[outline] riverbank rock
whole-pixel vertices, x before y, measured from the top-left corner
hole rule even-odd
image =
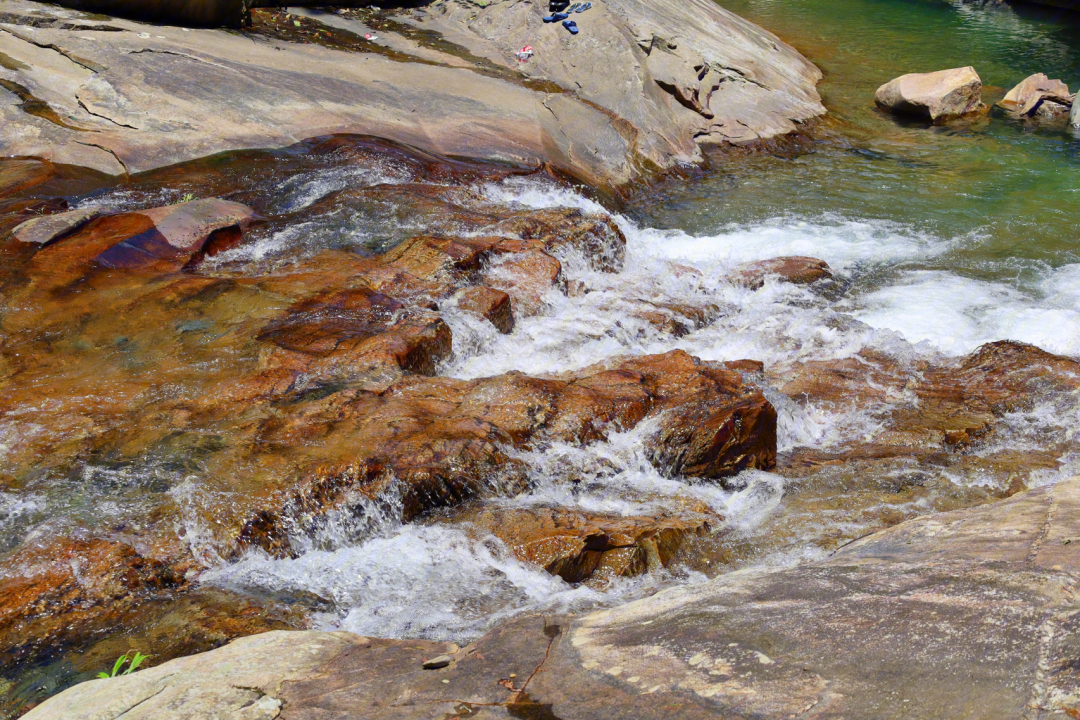
[[[885,718],[902,715],[932,720],[962,717],[984,718],[1069,717],[1080,713],[1080,686],[1072,669],[1080,607],[1073,592],[1080,577],[1080,479],[1073,478],[980,508],[924,517],[852,543],[825,561],[790,568],[740,571],[704,583],[670,590],[614,609],[581,616],[528,617],[503,625],[466,648],[431,642],[374,640],[345,633],[267,633],[115,680],[84,682],[28,713],[27,720],[71,720],[124,714],[133,718],[206,716],[255,707],[267,717],[441,718],[446,716],[611,718],[612,708],[633,707],[634,718],[742,718],[783,716]],[[452,661],[441,670],[424,670],[423,660],[446,653]]]
[[[967,67],[927,73],[914,73],[901,76],[883,85],[876,91],[875,102],[879,107],[895,114],[909,116],[934,122],[963,116],[980,110],[983,106],[981,100],[982,82],[973,67]]]
[[[120,19],[105,19],[26,0],[2,0],[0,51],[8,58],[0,75],[38,108],[32,115],[18,101],[0,104],[0,149],[5,155],[34,156],[114,174],[135,173],[229,150],[283,147],[301,139],[344,133],[371,135],[449,156],[495,161],[513,168],[547,169],[611,192],[681,164],[702,161],[701,144],[748,144],[790,133],[825,112],[815,88],[821,73],[801,55],[769,33],[706,0],[657,3],[615,0],[591,8],[587,35],[574,42],[561,26],[541,22],[546,9],[535,3],[450,1],[429,7],[387,12],[381,41],[365,41],[363,25],[344,30],[306,17],[271,23],[282,12],[261,10],[254,27],[244,33],[151,26]],[[526,38],[538,51],[532,63],[522,64],[512,54]]]
[[[1051,117],[1063,115],[1068,112],[1073,102],[1074,95],[1070,93],[1066,84],[1059,80],[1052,80],[1042,73],[1038,73],[1027,78],[1009,91],[1001,102],[1003,106],[1019,115],[1027,117],[1038,114]]]

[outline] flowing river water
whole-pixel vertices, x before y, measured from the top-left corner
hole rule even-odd
[[[769,154],[716,156],[694,180],[670,180],[632,200],[616,219],[628,239],[626,268],[613,276],[568,259],[564,272],[592,290],[575,298],[551,292],[540,314],[520,320],[510,336],[464,314],[444,313],[454,335],[454,358],[442,374],[473,379],[516,370],[535,375],[582,368],[610,356],[683,350],[707,360],[761,359],[773,378],[802,361],[842,359],[869,348],[909,363],[947,362],[991,341],[1012,338],[1067,356],[1080,356],[1080,256],[1075,219],[1080,206],[1080,143],[1061,123],[1040,125],[1013,120],[996,108],[979,119],[935,127],[900,122],[873,109],[875,87],[900,73],[974,65],[982,77],[988,103],[1034,71],[1080,84],[1080,18],[1062,13],[927,0],[731,0],[723,5],[779,34],[825,70],[820,90],[832,116],[817,129],[818,140]],[[552,504],[611,514],[644,515],[689,503],[703,504],[724,517],[728,533],[662,572],[616,581],[605,587],[574,586],[515,559],[494,538],[478,539],[439,517],[403,526],[391,502],[356,516],[333,518],[308,537],[296,557],[274,558],[259,551],[222,559],[194,510],[183,533],[206,564],[202,583],[270,598],[316,597],[310,616],[315,627],[345,629],[368,635],[469,641],[501,620],[526,611],[586,611],[753,563],[786,564],[821,558],[838,544],[879,526],[884,513],[898,519],[954,505],[927,495],[799,505],[797,483],[783,474],[749,471],[732,488],[661,476],[646,459],[649,427],[641,426],[584,449],[556,444],[523,454],[534,484],[526,494],[490,501],[513,506]],[[327,247],[380,249],[426,227],[423,220],[378,206],[309,213],[331,191],[409,180],[409,169],[392,158],[358,167],[303,148],[279,153],[241,153],[116,185],[97,179],[54,180],[48,189],[82,207],[145,208],[213,192],[248,203],[270,218],[303,217],[258,228],[249,242],[214,258],[207,272],[243,273],[282,264]],[[149,458],[139,464],[86,463],[58,478],[44,474],[0,495],[0,546],[10,550],[32,537],[75,526],[92,529],[131,520],[159,495],[191,508],[229,501],[206,492],[197,465]],[[1025,473],[1028,487],[1076,472],[1077,398],[1054,397],[1010,417],[1009,449],[1022,454],[1053,446],[1057,461]],[[883,407],[799,404],[769,389],[779,415],[779,450],[838,447],[880,422]],[[755,291],[728,282],[738,263],[784,255],[808,255],[826,260],[839,278],[827,293],[770,281]],[[679,339],[654,332],[625,310],[632,297],[698,302],[704,297],[724,309],[718,319]],[[496,181],[478,179],[471,188],[488,201],[540,208],[566,205],[606,211],[587,196],[543,178],[516,176]],[[966,492],[1005,484],[1005,477],[962,468],[941,473],[957,506],[972,501]],[[0,456],[32,422],[24,414],[1,419]],[[212,318],[183,329],[190,337],[213,332]],[[675,273],[670,263],[695,268],[701,275]]]

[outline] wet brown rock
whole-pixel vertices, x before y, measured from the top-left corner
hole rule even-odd
[[[215,231],[234,226],[244,227],[254,219],[254,212],[238,203],[215,199],[208,199],[148,210],[103,216],[91,221],[75,232],[39,251],[27,265],[31,277],[48,278],[47,284],[54,286],[71,284],[83,278],[87,272],[114,270],[154,274],[175,272],[200,256],[207,242]]]
[[[448,285],[464,281],[463,274],[478,270],[485,253],[492,246],[481,241],[473,241],[449,238],[423,236],[406,240],[384,254],[382,260],[392,266],[424,279]]]
[[[585,582],[594,586],[602,586],[615,577],[628,577],[667,567],[676,554],[691,537],[708,534],[722,519],[710,512],[690,512],[674,516],[644,517],[604,516],[556,507],[533,507],[521,508],[496,506],[459,514],[454,521],[471,523],[471,532],[481,536],[489,534],[501,539],[519,559],[536,564],[571,583]]]
[[[507,293],[512,298],[517,311],[526,316],[534,314],[539,311],[548,292],[559,285],[562,275],[562,266],[558,260],[542,251],[528,250],[520,253],[507,254],[495,261],[482,276],[484,284]]]
[[[382,358],[388,364],[420,374],[433,375],[439,363],[448,358],[451,351],[451,331],[439,317],[424,311],[407,311],[400,301],[364,287],[355,289],[321,294],[294,304],[285,315],[266,326],[258,335],[259,340],[272,343],[283,349],[317,357],[323,360],[304,366],[321,375],[332,374],[343,366],[367,359],[377,364]]]
[[[375,501],[392,488],[400,495],[404,520],[484,494],[516,494],[528,486],[527,466],[506,454],[509,447],[526,448],[545,438],[581,445],[603,439],[610,431],[630,429],[650,414],[662,414],[661,426],[652,444],[652,460],[667,473],[722,479],[749,467],[767,469],[775,465],[775,412],[761,394],[727,366],[706,364],[680,350],[663,355],[629,359],[558,378],[533,378],[517,372],[473,381],[405,376],[378,391],[343,391],[292,404],[291,413],[264,421],[257,430],[261,449],[285,452],[300,479],[279,479],[279,493],[267,491],[268,477],[236,519],[241,546],[257,545],[277,554],[290,552],[290,534],[358,494]],[[313,448],[299,456],[293,448]],[[218,527],[231,525],[218,516]],[[256,454],[260,464],[270,459]]]
[[[776,440],[776,413],[772,406],[756,389],[746,384],[739,373],[722,366],[712,367],[682,351],[673,351],[666,354],[634,359],[621,364],[622,369],[642,372],[658,411],[666,410],[652,453],[654,462],[667,472],[695,477],[720,478],[736,474],[748,468],[767,470],[775,466]]]
[[[174,592],[187,584],[182,573],[162,562],[144,557],[129,545],[119,542],[96,539],[57,541],[49,546],[20,553],[20,565],[11,567],[0,588],[0,644],[4,664],[30,661],[47,652],[109,627],[125,612],[155,593]]]
[[[654,399],[645,384],[645,375],[633,370],[613,369],[585,375],[569,382],[556,400],[553,408],[554,414],[546,430],[548,436],[569,442],[592,442],[606,437],[610,430],[622,431],[631,428],[643,419],[654,405]]]
[[[1042,73],[1037,73],[1026,78],[1008,92],[1001,102],[1003,106],[1023,116],[1032,116],[1037,114],[1060,115],[1067,113],[1073,101],[1073,97],[1065,83],[1056,79],[1052,80]]]
[[[651,326],[664,333],[680,337],[706,326],[718,318],[722,312],[720,306],[710,303],[702,305],[695,305],[686,303],[658,302],[642,299],[638,301],[644,306],[655,308],[655,310],[645,310],[634,313],[636,317],[646,321]]]
[[[51,163],[46,161],[25,159],[5,159],[0,162],[0,198],[8,196],[33,187],[46,181],[54,175],[55,171]]]
[[[458,308],[480,315],[489,321],[503,334],[508,334],[512,332],[514,327],[514,318],[510,296],[504,292],[483,286],[475,286],[461,290],[455,294],[454,299]]]
[[[797,256],[776,258],[744,264],[735,269],[733,278],[736,283],[755,289],[762,287],[767,277],[776,276],[782,281],[800,285],[811,284],[819,280],[830,278],[832,274],[827,263],[816,258]]]

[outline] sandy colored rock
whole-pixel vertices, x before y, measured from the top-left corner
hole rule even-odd
[[[973,67],[967,67],[927,73],[914,73],[901,76],[883,85],[876,91],[875,101],[878,106],[893,113],[928,120],[934,122],[962,116],[977,111],[982,107],[981,98],[982,82]]]
[[[94,208],[59,213],[33,218],[22,223],[15,227],[12,232],[15,238],[23,242],[45,245],[63,235],[78,229],[91,220],[101,215],[101,210]]]
[[[1030,116],[1037,113],[1062,114],[1072,104],[1073,96],[1069,91],[1068,86],[1060,80],[1052,80],[1042,73],[1037,73],[1026,78],[1008,92],[1001,102],[1003,106],[1023,116]],[[1056,106],[1055,110],[1049,106]],[[1041,107],[1045,104],[1046,108]]]

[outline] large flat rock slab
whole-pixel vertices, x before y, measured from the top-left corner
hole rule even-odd
[[[825,112],[814,88],[821,73],[788,45],[707,0],[667,3],[661,8],[636,0],[603,3],[581,17],[586,30],[572,40],[562,27],[541,22],[547,3],[491,3],[478,22],[472,4],[440,4],[422,28],[449,40],[462,56],[419,46],[388,32],[385,45],[359,52],[229,31],[156,26],[83,14],[26,0],[0,1],[0,51],[6,59],[0,68],[0,149],[7,156],[32,156],[115,174],[135,173],[229,150],[285,147],[307,138],[343,133],[373,135],[451,157],[466,157],[530,168],[549,167],[600,187],[622,187],[649,171],[701,160],[699,142],[751,142],[794,131],[799,124]],[[534,64],[507,66],[513,52],[529,39],[539,48]],[[488,56],[501,60],[498,73]]]
[[[526,617],[500,627],[466,649],[425,641],[377,641],[341,633],[270,633],[240,640],[221,650],[175,661],[117,680],[88,682],[70,689],[26,715],[27,719],[132,717],[431,718],[463,717],[604,718],[1041,718],[1071,718],[1080,713],[1080,681],[1074,669],[1080,608],[1074,593],[1077,579],[1080,479],[1074,478],[981,508],[923,517],[848,545],[825,562],[786,569],[748,569],[584,617]],[[439,670],[423,670],[424,659],[448,652],[451,663]],[[177,697],[192,697],[190,704],[174,711]]]

